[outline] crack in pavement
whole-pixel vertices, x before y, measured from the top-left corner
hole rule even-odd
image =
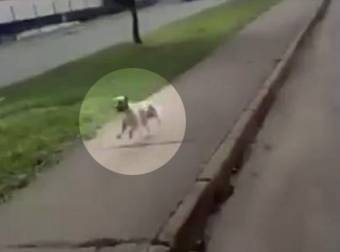
[[[113,146],[105,148],[102,149],[116,149],[133,148],[139,148],[151,146],[158,146],[167,145],[178,144],[194,142],[191,140],[187,140],[183,141],[177,140],[168,140],[170,141],[154,142],[144,142],[132,144],[118,145]]]
[[[34,248],[41,249],[45,248],[64,249],[68,248],[69,249],[90,248],[92,247],[98,249],[105,247],[114,247],[119,245],[130,244],[150,244],[152,240],[148,238],[137,238],[125,239],[105,238],[100,238],[96,239],[92,239],[87,241],[82,242],[60,241],[55,241],[37,242],[18,244],[14,244],[2,246],[0,247],[10,248],[23,249]]]

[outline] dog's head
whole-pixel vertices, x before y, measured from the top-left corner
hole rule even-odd
[[[114,99],[115,103],[116,101],[115,107],[118,113],[119,112],[124,112],[129,109],[129,101],[127,96],[120,96],[115,98]]]

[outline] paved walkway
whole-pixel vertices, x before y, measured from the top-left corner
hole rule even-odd
[[[178,202],[189,190],[204,163],[208,160],[225,135],[232,126],[245,106],[250,102],[257,90],[274,67],[275,63],[301,28],[314,13],[319,0],[285,0],[249,25],[231,41],[220,48],[211,56],[178,79],[176,85],[181,96],[186,110],[186,138],[192,140],[183,144],[173,159],[163,167],[155,172],[141,176],[126,176],[115,174],[101,167],[89,156],[84,147],[79,147],[69,152],[63,161],[55,167],[45,172],[27,188],[19,191],[9,203],[0,207],[0,245],[9,244],[64,241],[79,242],[101,238],[152,238]],[[104,249],[100,252],[113,251],[140,251],[141,246],[131,246]],[[0,248],[3,252],[12,252],[17,250]],[[155,148],[153,157],[158,158],[159,152]],[[135,162],[134,157],[130,157],[130,162]]]
[[[208,248],[208,252],[223,252],[227,251],[238,252],[336,252],[340,251],[340,171],[339,167],[340,161],[339,151],[340,147],[340,35],[338,31],[340,24],[340,1],[333,1],[325,20],[318,28],[310,42],[302,52],[294,70],[280,94],[278,100],[268,118],[254,148],[254,152],[249,162],[244,168],[236,182],[236,188],[234,196],[226,203],[221,212],[214,220],[215,225],[212,230],[212,239]]]
[[[72,28],[49,34],[4,45],[0,45],[0,88],[18,81],[23,80],[74,60],[96,52],[97,51],[122,42],[131,41],[131,18],[129,13],[124,12],[119,14],[104,17],[76,26]],[[210,7],[220,4],[224,0],[201,0],[189,2],[164,0],[157,4],[139,11],[140,25],[142,34],[152,31],[164,25],[193,14]]]

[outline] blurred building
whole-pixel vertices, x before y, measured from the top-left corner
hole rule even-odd
[[[113,0],[0,0],[0,41],[16,39],[18,34],[22,33],[22,32],[41,28],[61,24],[61,25],[75,21],[82,21],[94,18],[100,15],[108,14],[118,12],[123,10],[123,7],[121,6]],[[136,0],[139,7],[153,4],[158,0]]]

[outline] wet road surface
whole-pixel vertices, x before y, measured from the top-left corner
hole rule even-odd
[[[340,62],[340,34],[338,30],[340,23],[340,1],[333,1],[325,20],[319,25],[314,34],[309,40],[300,54],[299,59],[270,114],[256,142],[252,156],[237,179],[235,193],[232,197],[223,207],[220,213],[212,219],[211,235],[208,251],[213,252],[231,251],[236,252],[321,252],[335,252],[340,251],[340,154],[340,74],[339,70]]]
[[[83,146],[79,146],[68,152],[63,161],[56,166],[44,172],[28,187],[17,192],[12,200],[0,207],[0,245],[42,241],[82,241],[101,238],[152,238],[193,184],[196,177],[221,141],[232,127],[242,111],[252,99],[277,62],[277,58],[283,54],[292,40],[315,12],[320,0],[304,0],[297,2],[293,0],[285,0],[248,26],[233,39],[221,47],[208,58],[177,79],[176,86],[184,104],[186,115],[186,131],[185,138],[193,141],[184,142],[174,158],[162,168],[152,173],[141,176],[127,176],[116,174],[102,167],[92,159]],[[136,157],[127,157],[131,163],[136,162]],[[160,153],[156,150],[153,158],[158,158]],[[172,120],[177,120],[175,116]]]

